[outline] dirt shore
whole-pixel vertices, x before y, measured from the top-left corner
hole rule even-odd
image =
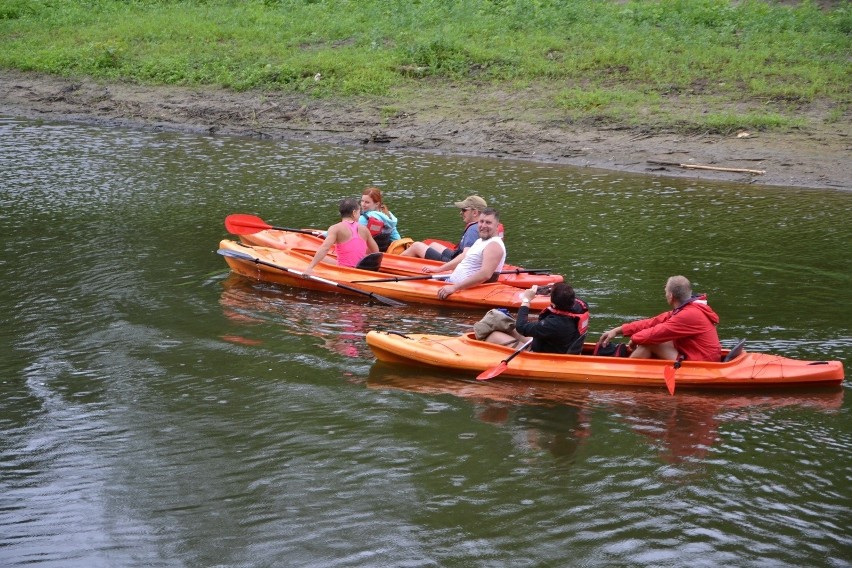
[[[634,128],[584,128],[557,119],[530,101],[542,100],[533,93],[432,91],[404,106],[388,100],[353,103],[332,102],[288,94],[129,85],[0,70],[0,115],[123,126],[340,144],[357,144],[449,154],[486,156],[538,161],[660,176],[699,178],[771,186],[852,190],[852,128],[847,120],[789,132],[742,132],[731,136],[666,134]],[[725,171],[684,167],[680,164],[755,171]]]

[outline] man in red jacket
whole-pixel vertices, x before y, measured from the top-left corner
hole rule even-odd
[[[655,317],[624,324],[605,332],[598,341],[601,346],[605,346],[618,335],[630,336],[629,348],[634,348],[631,357],[675,360],[681,358],[692,361],[721,361],[721,347],[716,329],[720,317],[707,304],[706,295],[693,296],[689,280],[683,276],[673,276],[668,279],[665,288],[666,300],[673,309]]]

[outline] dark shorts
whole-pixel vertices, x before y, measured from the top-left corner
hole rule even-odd
[[[447,248],[441,253],[430,247],[425,250],[424,257],[427,259],[436,261],[440,261],[445,263],[452,259],[454,250]]]

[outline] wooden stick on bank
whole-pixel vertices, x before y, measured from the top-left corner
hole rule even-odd
[[[649,160],[647,160],[648,163],[666,166],[674,166],[689,169],[700,169],[717,171],[754,174],[760,175],[761,174],[765,174],[765,170],[760,170],[740,168],[719,167],[715,166],[695,164]]]

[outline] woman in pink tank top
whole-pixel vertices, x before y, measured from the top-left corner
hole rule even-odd
[[[347,221],[341,221],[350,232],[351,238],[344,242],[338,242],[336,246],[337,256],[337,263],[341,266],[356,266],[361,259],[365,256],[368,249],[368,244],[359,234],[358,229],[359,223],[356,221]]]
[[[340,222],[328,228],[326,239],[315,254],[309,266],[304,272],[304,276],[309,276],[317,264],[325,258],[331,247],[336,245],[337,259],[337,265],[353,267],[369,253],[379,252],[378,246],[366,227],[357,223],[360,215],[360,205],[357,199],[347,198],[341,201],[339,207],[341,218]]]

